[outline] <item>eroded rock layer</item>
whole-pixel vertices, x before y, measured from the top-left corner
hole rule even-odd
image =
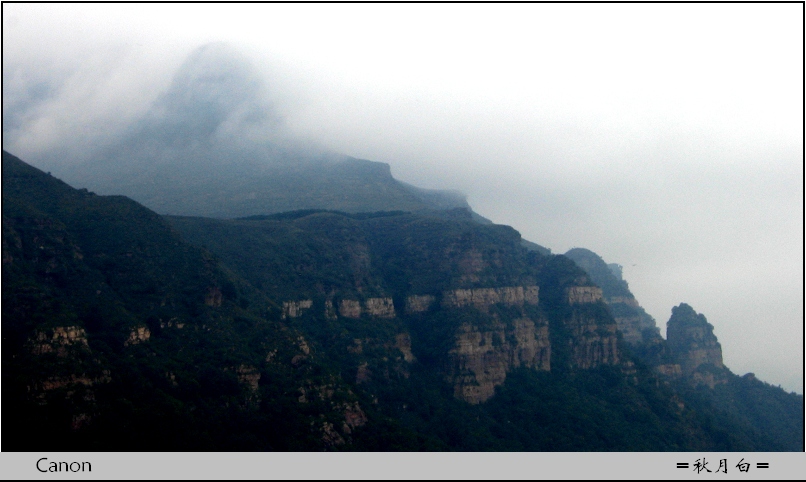
[[[508,371],[521,366],[550,371],[550,356],[551,350],[548,335],[548,324],[540,320],[536,322],[530,318],[522,317],[508,323],[496,322],[491,328],[484,329],[467,324],[461,325],[454,348],[450,350],[449,356],[452,373],[450,378],[454,386],[454,393],[456,397],[472,403],[480,403],[493,396],[496,386],[504,383]]]

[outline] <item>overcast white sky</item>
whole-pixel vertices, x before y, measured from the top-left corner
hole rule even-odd
[[[684,301],[706,316],[722,344],[725,364],[739,375],[751,371],[765,381],[803,394],[804,259],[803,224],[803,4],[461,4],[336,4],[135,5],[3,4],[3,148],[34,164],[64,149],[104,142],[142,113],[168,84],[177,67],[194,48],[211,41],[230,41],[261,72],[288,134],[311,140],[348,155],[389,163],[396,178],[423,187],[462,190],[476,211],[498,223],[513,225],[527,238],[560,253],[583,246],[624,267],[624,274],[639,302],[656,319],[663,333],[672,307]]]

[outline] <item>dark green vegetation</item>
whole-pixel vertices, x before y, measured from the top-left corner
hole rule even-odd
[[[298,385],[289,360],[298,353],[295,335],[285,327],[257,315],[249,306],[265,304],[264,296],[222,269],[209,254],[186,243],[155,213],[124,197],[103,197],[76,190],[3,152],[2,378],[4,416],[16,423],[4,424],[4,439],[9,450],[128,450],[303,449],[313,447],[309,423],[301,411],[289,412],[282,407],[296,402]],[[262,366],[272,400],[271,408],[253,414],[242,408],[258,400],[238,383],[238,367],[259,365],[268,352],[276,350],[276,358],[287,363]],[[151,334],[147,341],[128,339],[138,328]]]
[[[580,369],[571,348],[578,335],[568,321],[582,316],[603,337],[614,318],[602,301],[575,308],[566,301],[569,288],[591,285],[589,277],[569,259],[525,248],[519,234],[510,227],[475,223],[468,209],[429,214],[398,211],[353,214],[314,210],[227,220],[187,217],[162,217],[127,198],[79,191],[3,152],[2,273],[2,358],[3,416],[16,422],[2,425],[6,450],[522,450],[573,451],[802,450],[803,398],[747,377],[733,376],[713,389],[664,378],[620,343],[621,361]],[[476,405],[457,398],[454,385],[463,374],[454,359],[459,332],[466,327],[488,335],[478,347],[515,347],[512,332],[502,328],[524,318],[547,324],[551,347],[551,371],[513,366],[490,399]],[[445,293],[457,289],[480,289],[539,285],[539,304],[447,307]],[[435,297],[429,310],[409,313],[406,308],[411,295]],[[368,314],[371,299],[391,299],[394,316]],[[342,301],[360,300],[363,311],[358,317],[341,312]],[[493,369],[501,359],[483,359]]]
[[[387,212],[350,214],[320,210],[310,210],[232,220],[180,217],[165,217],[189,241],[213,251],[228,266],[239,272],[256,287],[281,299],[302,299],[337,291],[341,294],[368,297],[386,295],[396,297],[411,294],[438,294],[444,290],[463,287],[492,287],[535,283],[538,271],[533,267],[544,258],[520,247],[520,235],[510,227],[498,225],[480,225],[472,220],[468,211],[459,209],[451,216],[427,216],[401,212]]]

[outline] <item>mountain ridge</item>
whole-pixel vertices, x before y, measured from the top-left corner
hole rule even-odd
[[[3,433],[20,449],[185,450],[802,450],[802,398],[725,371],[713,386],[659,373],[625,344],[599,287],[569,258],[526,249],[518,232],[510,227],[478,224],[468,216],[399,212],[364,215],[315,210],[246,219],[220,219],[161,216],[122,196],[101,196],[73,188],[3,152],[3,400],[17,413],[25,432],[6,426]]]
[[[464,195],[456,191],[422,189],[394,179],[389,164],[351,157],[282,136],[282,123],[266,93],[267,89],[249,61],[226,44],[212,43],[196,48],[178,69],[169,85],[140,117],[118,136],[92,151],[91,155],[69,162],[45,162],[46,167],[71,184],[105,195],[123,194],[162,214],[217,217],[240,217],[306,209],[330,209],[350,212],[447,210],[457,208],[471,209]]]

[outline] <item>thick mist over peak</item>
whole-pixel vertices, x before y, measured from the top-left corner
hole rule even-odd
[[[162,214],[226,217],[253,216],[300,209],[334,209],[348,211],[408,210],[414,211],[468,208],[466,197],[459,192],[420,188],[395,180],[388,164],[348,156],[321,148],[314,142],[297,139],[289,135],[271,100],[271,92],[265,78],[239,50],[224,42],[212,42],[194,49],[178,67],[170,82],[143,113],[115,134],[107,136],[104,143],[66,149],[65,154],[74,158],[66,161],[63,155],[44,154],[41,165],[74,186],[85,187],[100,194],[124,194]]]
[[[353,158],[384,163],[390,170],[375,173],[373,193],[392,188],[400,206],[421,207],[422,193],[388,181],[389,177],[422,188],[462,191],[475,211],[494,222],[513,226],[526,238],[561,254],[574,247],[588,247],[606,262],[624,265],[624,277],[641,306],[662,325],[673,307],[686,302],[707,316],[723,346],[725,363],[739,373],[753,371],[759,378],[802,392],[803,342],[803,43],[802,4],[689,5],[685,4],[334,5],[300,4],[109,5],[5,4],[3,20],[3,149],[77,186],[91,174],[119,191],[128,184],[178,186],[191,181],[206,190],[209,206],[228,199],[249,207],[273,178],[278,193],[289,181],[272,174],[270,166],[321,163],[315,178],[322,191],[334,179],[355,179]],[[369,193],[352,181],[343,186],[354,210]],[[174,198],[159,201],[164,213],[188,201],[180,189]],[[216,178],[229,180],[234,189],[225,195],[208,182]],[[173,173],[154,174],[159,166],[174,166]],[[141,167],[124,173],[121,162]],[[79,177],[76,168],[94,166]]]
[[[108,138],[103,145],[89,146],[74,155],[78,158],[64,171],[53,165],[54,172],[63,174],[67,180],[79,183],[91,182],[92,176],[102,176],[110,182],[128,182],[133,176],[149,176],[166,169],[179,175],[236,177],[281,166],[286,168],[303,163],[341,160],[345,158],[307,143],[297,142],[283,133],[283,121],[274,107],[265,79],[248,58],[227,42],[212,42],[198,47],[192,51],[176,70],[167,88],[159,94],[142,115],[123,128],[116,138]]]
[[[141,123],[142,135],[178,146],[200,141],[210,142],[213,138],[230,138],[245,135],[247,139],[258,134],[266,136],[271,132],[271,125],[280,122],[273,118],[273,109],[265,97],[263,81],[249,62],[230,46],[222,42],[202,45],[192,52],[176,73],[167,91],[159,96]]]

